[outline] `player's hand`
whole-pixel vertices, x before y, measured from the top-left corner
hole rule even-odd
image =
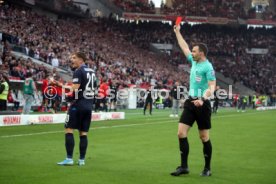
[[[50,80],[50,84],[55,85],[57,85],[57,81],[56,80],[52,80],[51,82]]]
[[[58,81],[54,80],[50,82],[52,83],[51,84],[55,86],[61,86],[62,84]]]
[[[56,85],[60,87],[62,87],[63,83],[62,85],[62,82],[56,81]]]
[[[196,100],[192,101],[192,104],[193,102],[196,107],[201,107],[203,104],[204,103],[203,100]]]
[[[175,24],[174,26],[174,31],[175,33],[179,33],[180,31],[180,25],[176,26]]]
[[[53,80],[49,80],[49,82],[47,82],[51,85],[54,85],[55,81]]]

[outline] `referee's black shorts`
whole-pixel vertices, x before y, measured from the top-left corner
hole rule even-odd
[[[191,102],[195,100],[190,98],[186,100],[184,104],[184,109],[182,114],[180,118],[180,123],[182,123],[188,125],[192,127],[194,122],[196,121],[198,126],[199,131],[200,130],[209,129],[211,128],[211,105],[209,100],[205,100],[202,107],[197,107]]]

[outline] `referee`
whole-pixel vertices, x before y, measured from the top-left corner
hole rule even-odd
[[[206,57],[207,55],[207,45],[200,43],[193,46],[192,52],[191,52],[187,43],[182,36],[180,32],[180,26],[174,26],[174,31],[176,35],[179,45],[181,49],[184,53],[189,63],[192,65],[190,75],[190,82],[189,99],[185,100],[184,109],[179,122],[178,129],[178,134],[179,144],[181,159],[181,164],[175,171],[170,174],[173,176],[178,176],[182,174],[188,174],[189,172],[188,163],[189,145],[187,136],[190,129],[195,121],[197,122],[199,133],[200,138],[203,144],[203,152],[205,160],[205,165],[203,170],[200,175],[203,176],[211,176],[211,172],[210,165],[212,153],[212,147],[211,142],[209,136],[209,130],[211,127],[211,106],[209,100],[208,100],[214,92],[216,84],[215,72],[211,64]]]

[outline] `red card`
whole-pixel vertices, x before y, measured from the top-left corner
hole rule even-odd
[[[176,26],[180,25],[181,21],[182,21],[182,17],[177,17],[175,24]]]

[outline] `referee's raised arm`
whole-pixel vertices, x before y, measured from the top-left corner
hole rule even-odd
[[[180,25],[176,26],[175,24],[174,29],[174,31],[176,35],[178,42],[179,45],[181,49],[185,55],[187,58],[190,53],[191,55],[191,52],[187,43],[184,39],[180,32]]]

